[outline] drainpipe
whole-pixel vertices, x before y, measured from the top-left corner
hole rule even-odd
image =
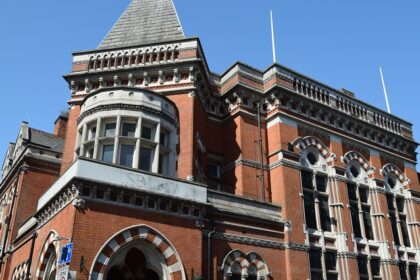
[[[207,274],[208,280],[211,280],[211,269],[212,271],[211,264],[211,239],[212,235],[216,232],[216,227],[214,226],[213,230],[209,232],[208,231],[207,240],[207,251],[208,269]]]
[[[35,243],[36,239],[38,236],[37,232],[35,231],[32,236],[32,240],[30,252],[29,258],[27,262],[27,268],[25,280],[30,280],[30,273],[32,262],[34,250]]]
[[[10,230],[11,219],[12,219],[14,207],[15,202],[17,194],[17,190],[19,185],[20,177],[22,173],[28,170],[28,166],[24,165],[18,169],[18,176],[13,192],[13,196],[11,205],[8,217],[6,219],[6,225],[2,248],[0,258],[0,272],[1,272],[4,262],[3,260],[5,255],[5,250],[7,247],[7,241]]]

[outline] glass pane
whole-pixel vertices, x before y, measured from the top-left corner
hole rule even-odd
[[[405,246],[409,247],[411,246],[409,237],[407,225],[406,221],[406,217],[402,215],[400,215],[401,227],[402,232],[403,236],[404,244]]]
[[[356,237],[362,238],[361,231],[360,221],[359,216],[359,209],[357,205],[357,203],[351,203],[350,206],[351,217],[352,219],[353,232]]]
[[[361,208],[363,209],[363,216],[365,231],[367,240],[368,239],[373,239],[373,235],[371,218],[370,211],[370,207],[366,206]]]
[[[114,147],[114,145],[104,145],[103,148],[102,160],[105,162],[107,162],[112,163],[113,159]]]
[[[322,269],[321,258],[321,251],[317,250],[310,249],[312,250],[309,251],[310,267],[312,269]]]
[[[323,280],[323,276],[321,272],[311,272],[311,280]]]
[[[306,225],[310,228],[316,229],[317,228],[316,223],[315,208],[313,196],[311,193],[308,193],[304,192],[304,205],[305,213]]]
[[[406,273],[406,263],[404,262],[400,262],[398,266],[399,266],[400,278],[402,280],[406,280],[408,279]]]
[[[152,149],[144,147],[141,147],[140,152],[140,160],[139,169],[147,171],[151,171],[152,150]]]
[[[168,133],[164,132],[161,132],[160,135],[160,144],[167,147],[169,146],[169,137]]]
[[[327,177],[323,176],[321,176],[317,175],[316,178],[317,190],[322,192],[326,192],[327,186]]]
[[[302,183],[302,187],[308,189],[313,189],[312,176],[312,172],[302,171],[301,173]]]
[[[88,136],[88,140],[94,139],[96,136],[96,127],[93,127],[89,129]]]
[[[366,203],[368,202],[368,193],[369,191],[367,189],[363,188],[359,188],[359,191],[361,202]]]
[[[320,205],[320,210],[321,226],[322,230],[327,231],[331,231],[331,221],[330,217],[329,208],[328,197],[321,196],[323,197],[319,197]]]
[[[358,264],[359,273],[362,277],[362,275],[366,275],[368,274],[367,257],[362,256],[358,256],[357,258]]]
[[[409,267],[410,280],[415,280],[419,279],[417,277],[417,265],[415,264],[410,264]]]
[[[220,176],[220,171],[219,173],[220,167],[220,166],[216,164],[212,163],[208,163],[207,166],[207,176],[211,178],[219,178]]]
[[[328,274],[327,276],[327,280],[338,280],[338,278],[337,274]]]
[[[87,148],[86,151],[85,155],[87,158],[91,158],[91,159],[93,158],[93,154],[94,150],[92,146],[91,148]]]
[[[326,266],[327,270],[334,271],[336,270],[336,253],[334,252],[326,252],[325,256]]]
[[[380,263],[379,259],[372,258],[370,261],[370,264],[373,277],[374,276],[380,276]]]
[[[394,240],[394,242],[398,245],[400,245],[400,241],[398,232],[396,218],[394,213],[390,213],[390,220],[393,234]]]
[[[134,137],[135,135],[136,124],[132,123],[123,123],[122,130],[122,136],[130,137]]]
[[[121,145],[120,158],[120,164],[125,166],[132,167],[134,150],[134,145]]]
[[[349,200],[355,200],[357,201],[356,189],[356,185],[349,183],[348,182],[347,187],[348,192]]]
[[[152,129],[151,127],[143,126],[142,129],[141,134],[141,138],[148,139],[148,140],[152,140]]]
[[[398,198],[396,199],[398,210],[399,212],[403,213],[404,211],[404,199],[402,198]]]
[[[394,200],[392,195],[388,194],[386,195],[387,201],[387,205],[389,210],[395,210],[395,208],[393,202]]]
[[[232,274],[229,279],[232,280],[241,280],[242,278],[241,279],[241,274]]]
[[[116,124],[114,123],[109,123],[105,125],[105,131],[104,136],[107,137],[114,137],[115,135]]]

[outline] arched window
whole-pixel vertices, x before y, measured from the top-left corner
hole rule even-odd
[[[256,266],[254,265],[250,265],[247,270],[247,280],[258,280],[258,270]]]
[[[241,280],[242,278],[242,270],[241,265],[237,262],[235,262],[231,267],[231,271],[230,275],[229,280]]]
[[[50,246],[45,255],[46,255],[46,260],[45,262],[46,264],[42,279],[45,280],[54,280],[56,279],[57,267],[57,257],[56,253],[55,246],[51,245]]]
[[[316,146],[310,145],[303,149],[300,162],[302,167],[301,176],[304,200],[305,220],[306,226],[311,229],[327,231],[331,231],[331,222],[329,204],[329,191],[326,159]]]
[[[221,268],[224,274],[223,280],[241,280],[245,279],[256,280],[266,280],[270,273],[266,264],[264,260],[257,253],[253,252],[246,254],[239,250],[233,250],[226,255],[223,261]]]
[[[363,157],[353,152],[354,155],[358,155],[357,157],[347,161],[346,169],[347,187],[353,230],[355,237],[373,240],[374,236],[372,224],[369,185],[369,181],[367,171],[370,168],[366,168]]]

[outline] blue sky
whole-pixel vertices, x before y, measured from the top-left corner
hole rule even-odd
[[[382,66],[390,98],[392,112],[398,116],[413,123],[416,140],[420,141],[420,116],[419,109],[420,99],[418,81],[420,77],[420,29],[420,1],[363,0],[344,1],[328,0],[319,1],[303,0],[211,0],[174,0],[186,36],[200,36],[210,68],[215,72],[221,73],[236,61],[240,60],[260,69],[266,69],[272,62],[269,10],[274,9],[278,59],[280,63],[336,88],[345,88],[354,92],[358,98],[382,109],[386,109],[382,91],[378,67]],[[66,102],[71,96],[62,76],[70,71],[72,51],[95,49],[128,4],[130,0],[45,0],[39,1],[23,0],[19,1],[3,1],[0,13],[0,86],[3,106],[0,112],[2,131],[0,135],[0,156],[2,160],[8,143],[15,140],[21,120],[28,121],[32,127],[52,131],[54,121],[60,111],[66,109]]]

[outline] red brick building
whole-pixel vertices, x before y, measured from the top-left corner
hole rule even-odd
[[[56,120],[54,134],[38,131],[23,122],[15,143],[11,144],[3,164],[0,191],[0,279],[56,279],[60,269],[69,265],[68,279],[116,280],[123,279],[277,279],[418,279],[420,254],[420,190],[419,175],[416,171],[416,143],[413,138],[411,124],[359,100],[348,90],[337,90],[283,66],[275,64],[263,71],[238,62],[219,76],[209,70],[199,39],[185,37],[172,0],[134,0],[97,49],[73,53],[72,71],[64,77],[71,89],[68,114]],[[61,262],[61,249],[70,242],[74,243],[70,262]]]

